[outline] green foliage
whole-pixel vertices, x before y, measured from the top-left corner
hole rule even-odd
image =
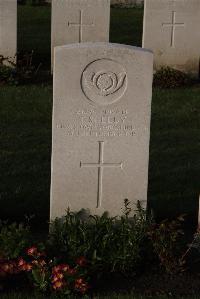
[[[165,271],[169,274],[173,275],[185,271],[185,258],[186,254],[181,254],[181,238],[184,234],[183,230],[181,229],[181,225],[184,220],[184,216],[180,216],[175,220],[171,221],[167,220],[162,221],[160,224],[153,224],[150,228],[148,235],[152,243],[153,249],[160,261],[161,266],[164,267]]]
[[[188,86],[191,81],[190,77],[186,74],[178,70],[168,67],[163,67],[157,71],[154,76],[154,80],[153,83],[155,87],[164,88],[174,88],[184,86]]]
[[[32,270],[32,279],[34,282],[35,287],[40,291],[42,292],[46,292],[48,287],[49,280],[49,276],[51,275],[48,275],[49,273],[45,271],[41,271],[41,269],[36,268]]]
[[[23,5],[30,4],[34,6],[35,5],[45,5],[46,3],[46,1],[44,0],[17,0],[18,4]]]
[[[195,249],[199,252],[197,253],[200,253],[200,232],[199,228],[195,234],[194,233],[194,238],[192,244],[191,242],[190,247]]]
[[[24,250],[30,243],[31,234],[29,226],[26,226],[22,224],[19,224],[15,223],[9,224],[5,222],[0,221],[0,257],[2,258],[13,259],[17,258],[21,255]]]
[[[0,85],[8,84],[11,85],[15,84],[16,71],[15,64],[12,60],[7,57],[0,55]]]
[[[27,53],[22,55],[18,55],[17,59],[17,63],[14,62],[10,59],[6,57],[0,56],[0,85],[8,84],[11,85],[17,85],[31,82],[32,84],[36,78],[41,65],[40,64],[37,68],[32,64],[33,56],[33,50],[31,53]]]
[[[141,257],[141,248],[144,244],[148,223],[145,212],[138,203],[136,214],[131,217],[131,210],[128,202],[126,199],[125,206],[124,215],[119,218],[115,217],[110,217],[105,213],[101,216],[92,216],[83,211],[76,214],[69,211],[65,217],[61,219],[57,219],[51,223],[50,230],[50,234],[48,242],[50,250],[54,255],[56,251],[59,256],[71,258],[82,255],[91,261],[92,267],[95,273],[99,268],[101,272],[108,271],[117,271],[128,274],[132,272],[133,273]]]
[[[1,65],[0,68],[0,84],[3,85],[1,84],[6,84],[6,83],[10,85],[14,84],[15,82],[14,78],[15,70],[14,70],[10,67],[3,65]]]

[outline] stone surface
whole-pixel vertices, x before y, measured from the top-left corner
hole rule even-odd
[[[51,219],[63,215],[68,207],[72,210],[76,211],[82,208],[89,209],[92,214],[100,214],[105,211],[109,211],[110,215],[118,215],[122,213],[124,199],[129,198],[133,209],[137,200],[141,200],[145,206],[147,198],[149,146],[152,78],[153,68],[153,56],[151,52],[140,48],[106,43],[83,43],[55,48],[54,91],[53,118],[52,176],[51,189]]]
[[[143,5],[144,1],[145,0],[111,0],[111,5],[119,5],[121,7],[134,7],[139,5],[139,6]],[[49,0],[46,0],[46,3],[50,3],[53,1]]]
[[[73,43],[84,42],[105,42],[109,41],[110,15],[110,0],[52,0],[52,65],[53,63],[53,50],[55,46],[60,46]]]
[[[17,52],[17,0],[0,0],[0,55],[4,55],[2,56],[7,57],[12,61],[15,61],[15,57]]]
[[[162,66],[167,65],[176,69],[190,73],[196,76],[199,74],[200,44],[200,0],[145,0],[144,17],[143,47],[146,48],[152,49],[154,53],[154,60],[155,68],[158,69]]]

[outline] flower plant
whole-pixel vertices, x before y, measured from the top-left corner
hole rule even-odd
[[[73,293],[80,294],[84,294],[88,291],[89,287],[87,280],[87,260],[83,257],[79,257],[72,266],[66,263],[61,264],[57,263],[56,258],[52,260],[47,257],[46,253],[39,251],[37,247],[33,246],[28,249],[26,253],[26,257],[19,260],[20,269],[28,274],[30,279],[34,284],[36,288],[43,292],[58,292],[65,295]]]
[[[167,275],[173,275],[182,274],[189,266],[188,262],[192,249],[199,249],[200,234],[198,230],[192,243],[188,246],[182,241],[183,233],[182,224],[184,220],[184,215],[172,221],[165,220],[160,223],[156,223],[146,217],[145,212],[138,202],[137,211],[132,215],[129,201],[125,199],[123,215],[119,217],[109,217],[106,213],[101,216],[96,216],[82,213],[67,212],[66,216],[51,223],[50,231],[44,243],[40,243],[34,239],[28,226],[0,222],[0,288],[9,283],[12,287],[13,280],[25,284],[29,282],[26,286],[31,286],[37,290],[48,295],[54,294],[59,297],[73,295],[83,298],[85,296],[98,286],[98,280],[109,274],[113,277],[121,277],[132,281],[135,274],[140,274],[153,261],[153,267]]]

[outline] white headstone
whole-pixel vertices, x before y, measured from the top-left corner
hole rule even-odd
[[[53,57],[54,47],[73,43],[90,42],[109,42],[110,16],[110,0],[52,0],[52,63],[53,61]]]
[[[105,43],[83,43],[55,48],[54,90],[53,119],[52,177],[51,186],[51,219],[64,215],[68,207],[73,211],[77,211],[83,208],[89,209],[92,214],[100,214],[107,210],[110,215],[118,215],[122,213],[124,199],[129,199],[132,205],[139,200],[146,205],[147,196],[149,145],[151,104],[153,61],[153,56],[150,51],[129,46]]]
[[[9,60],[14,61],[16,60],[17,46],[17,0],[0,0],[0,55],[6,58],[9,58]]]
[[[154,53],[154,59],[155,69],[158,69],[162,66],[169,66],[182,71],[197,75],[199,74],[200,46],[200,0],[145,0],[144,17],[143,48],[147,48],[152,49]]]

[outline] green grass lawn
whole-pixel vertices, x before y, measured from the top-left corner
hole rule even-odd
[[[1,299],[49,299],[54,299],[59,298],[55,296],[51,296],[49,297],[37,294],[33,295],[29,294],[25,295],[22,293],[10,293],[12,294],[2,295],[1,294]],[[98,295],[93,297],[93,299],[144,299],[146,298],[142,296],[126,295],[120,295],[110,294],[112,295],[102,296],[98,296]],[[156,297],[156,299],[167,299],[167,297]],[[66,297],[69,299],[75,299],[74,295],[73,297]],[[154,298],[152,297],[151,297],[152,299]],[[87,298],[89,297],[84,297]]]
[[[40,225],[48,220],[49,208],[51,141],[52,85],[44,84],[15,87],[4,86],[0,88],[0,177],[0,218],[22,219],[24,215],[35,214],[35,222]],[[200,175],[200,87],[198,85],[190,88],[170,90],[162,90],[154,89],[153,94],[149,181],[149,206],[153,208],[157,217],[172,217],[181,213],[187,213],[192,221],[196,221],[197,214],[198,196],[200,189],[199,179]],[[50,69],[50,7],[40,7],[20,6],[18,12],[18,29],[19,33],[18,42],[19,50],[28,51],[34,50],[36,63],[42,63],[46,69]],[[111,16],[111,41],[115,42],[141,46],[143,9],[112,9]]]
[[[50,6],[38,6],[34,7],[28,5],[24,6],[18,6],[18,48],[19,52],[34,51],[35,63],[42,63],[45,68],[50,66],[51,54],[51,10]],[[110,38],[111,42],[117,43],[121,43],[138,46],[141,46],[142,40],[142,23],[143,9],[118,9],[116,8],[111,10],[111,15]]]
[[[47,299],[47,298],[51,299],[55,299],[56,297],[53,296],[49,297],[43,296],[38,294],[34,295],[29,295],[31,294],[25,295],[21,293],[17,293],[13,294],[2,295],[1,298],[2,299]],[[149,297],[140,296],[128,295],[120,295],[110,294],[112,295],[102,296],[96,296],[92,298],[97,299],[144,299]],[[153,298],[160,299],[165,299],[169,298],[166,296],[157,296],[155,297],[151,297],[151,299],[155,299]],[[75,299],[75,297],[66,297],[69,299]],[[198,297],[194,297],[190,299],[198,299]]]
[[[49,201],[50,172],[51,140],[51,118],[52,90],[52,86],[41,86],[31,85],[33,86],[13,87],[0,87],[0,94],[1,103],[0,116],[0,128],[1,126],[0,139],[1,146],[0,153],[0,169],[3,170],[0,174],[0,207],[0,218],[16,218],[19,220],[25,214],[29,215],[36,214],[38,219],[48,219]]]
[[[170,297],[166,295],[164,295],[147,297],[145,296],[137,296],[133,294],[110,294],[111,295],[99,296],[97,295],[92,298],[95,299],[145,299],[149,298],[154,299],[167,299]],[[31,294],[25,295],[21,293],[15,293],[13,294],[1,295],[1,299],[48,299],[46,298],[51,299],[59,298],[54,296],[48,297],[37,294],[35,295],[29,295]],[[199,297],[197,296],[193,296],[189,297],[175,297],[178,299],[199,299]],[[69,299],[75,299],[75,297],[66,297]]]
[[[171,90],[153,90],[152,115],[151,137],[150,156],[149,181],[149,202],[155,212],[157,217],[173,217],[178,214],[185,213],[189,215],[191,220],[197,220],[198,202],[199,191],[200,187],[199,183],[200,171],[200,136],[199,132],[200,128],[200,86],[191,88]]]
[[[146,296],[137,296],[133,294],[109,294],[111,295],[100,296],[97,295],[92,298],[95,299],[149,299],[147,298],[156,299],[167,299],[171,297],[166,295],[150,296],[152,297]],[[15,293],[13,294],[1,295],[1,299],[54,299],[59,298],[54,296],[47,297],[39,294],[33,295],[27,294],[29,295],[25,295],[21,293]],[[185,297],[181,296],[183,297],[175,297],[178,299],[199,299],[199,296],[195,296]],[[66,297],[69,299],[77,299],[74,297]],[[89,297],[84,297],[87,298]]]

